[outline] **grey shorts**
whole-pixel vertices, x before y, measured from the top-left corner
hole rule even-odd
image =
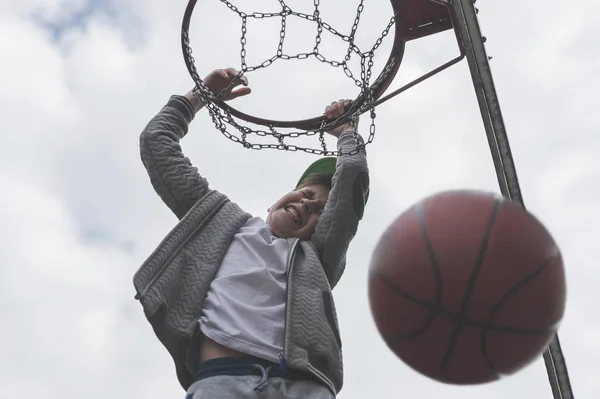
[[[303,399],[307,398],[314,399],[334,399],[335,397],[329,389],[309,375],[291,370],[281,371],[278,365],[251,357],[242,358],[224,358],[211,360],[201,364],[194,376],[193,381],[187,392],[186,399]]]

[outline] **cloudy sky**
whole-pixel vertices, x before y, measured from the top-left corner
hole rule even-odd
[[[184,94],[192,85],[181,56],[179,30],[186,2],[149,0],[0,0],[0,186],[0,217],[2,221],[0,255],[2,327],[0,334],[0,397],[11,399],[33,394],[38,399],[183,398],[169,356],[156,339],[133,295],[132,275],[177,220],[154,193],[139,158],[138,137],[143,127],[172,94]],[[600,13],[600,5],[594,0],[574,2],[522,0],[517,7],[503,7],[501,2],[478,2],[481,21],[519,175],[527,207],[546,224],[563,250],[569,286],[567,311],[560,332],[576,397],[599,398],[596,367],[600,359],[600,314],[596,307],[599,272],[594,250],[600,218],[600,167],[596,160],[600,147],[597,107],[600,27],[588,17]],[[397,215],[424,196],[449,188],[474,188],[497,191],[497,182],[465,61],[378,108],[377,135],[369,150],[372,185],[369,207],[350,251],[347,272],[335,292],[345,349],[346,382],[340,398],[433,397],[472,399],[511,399],[552,398],[542,361],[501,382],[469,388],[440,385],[410,370],[391,354],[376,332],[368,307],[366,279],[370,256],[380,234]],[[253,214],[265,216],[267,207],[288,189],[313,157],[305,154],[246,150],[217,133],[206,113],[200,113],[183,144],[184,150],[217,190],[223,191]],[[255,93],[237,103],[241,110],[263,116],[286,119],[319,115],[329,102],[358,93],[339,70],[307,61],[278,63],[249,77]],[[239,67],[240,20],[216,1],[202,0],[192,22],[192,46],[202,75],[220,67]],[[408,45],[405,60],[394,87],[455,56],[457,48],[450,33]],[[277,22],[250,21],[249,64],[273,55],[277,40]],[[368,3],[358,43],[371,44],[391,14],[386,0],[374,0]],[[324,18],[346,32],[353,19],[353,1],[324,2]],[[288,33],[290,54],[310,50],[315,26],[296,20]],[[323,43],[326,55],[340,59],[345,47],[330,38]],[[276,10],[277,2],[262,0],[247,11]],[[389,53],[389,41],[383,44],[377,64]],[[305,7],[300,1],[288,1],[291,6]]]

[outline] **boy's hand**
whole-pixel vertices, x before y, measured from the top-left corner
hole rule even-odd
[[[228,101],[251,93],[251,89],[248,85],[248,81],[245,75],[240,77],[238,71],[233,68],[229,68],[225,69],[219,69],[215,70],[208,75],[203,80],[207,87],[211,89],[217,95],[223,90],[227,88],[233,81],[234,83],[230,88],[228,92],[225,92],[221,98],[224,101]],[[241,85],[243,87],[237,87]]]
[[[325,117],[329,120],[335,119],[339,117],[345,113],[346,109],[352,102],[352,100],[345,99],[347,100],[341,100],[337,102],[334,102],[326,107],[325,112]],[[349,122],[339,126],[327,132],[335,137],[339,137],[342,133],[350,128],[353,122]],[[358,125],[359,118],[357,116],[354,120],[354,124]]]

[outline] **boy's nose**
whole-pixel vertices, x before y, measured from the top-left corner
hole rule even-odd
[[[310,212],[311,208],[311,200],[307,199],[302,199],[301,202],[303,206],[307,212]]]

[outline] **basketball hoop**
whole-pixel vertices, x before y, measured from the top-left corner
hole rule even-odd
[[[304,59],[313,57],[322,62],[343,69],[347,76],[360,88],[360,92],[344,114],[333,121],[322,116],[301,120],[288,121],[268,119],[244,113],[221,100],[221,96],[227,89],[219,93],[213,93],[203,82],[197,70],[193,56],[189,38],[189,30],[191,18],[198,0],[189,0],[182,23],[181,43],[187,69],[196,85],[195,93],[206,105],[215,125],[226,137],[251,149],[262,149],[267,148],[291,151],[301,151],[322,155],[340,155],[339,151],[327,151],[323,137],[323,132],[348,122],[365,113],[370,111],[371,123],[369,136],[364,145],[360,144],[352,153],[358,152],[361,148],[373,141],[375,130],[375,107],[456,63],[464,57],[462,50],[459,56],[391,93],[384,95],[397,74],[403,58],[406,42],[451,29],[453,26],[448,4],[439,0],[390,0],[394,14],[371,49],[363,51],[354,44],[354,35],[360,23],[360,17],[364,7],[364,0],[360,2],[350,34],[343,34],[321,19],[319,11],[319,0],[314,0],[314,13],[310,14],[296,12],[286,5],[284,0],[279,0],[282,11],[275,13],[244,13],[228,0],[219,0],[242,19],[241,55],[240,70],[243,75],[259,69],[266,68],[278,59]],[[245,35],[247,31],[246,23],[249,18],[260,19],[273,17],[286,18],[300,18],[317,24],[317,35],[313,52],[293,55],[284,54],[282,50],[285,37],[285,23],[282,24],[279,49],[273,57],[256,66],[248,66],[245,59]],[[320,35],[326,30],[348,44],[347,53],[343,61],[328,60],[319,51]],[[379,76],[371,83],[374,52],[394,27],[394,40],[388,60]],[[285,139],[289,139],[320,134],[321,149],[304,148],[285,143]],[[361,58],[361,76],[357,79],[347,65],[347,61],[353,53]],[[277,144],[252,144],[246,140],[252,134],[263,137],[270,136],[275,138]],[[269,130],[253,129],[238,122],[236,118],[242,122],[267,127]],[[240,132],[241,136],[236,136],[227,131],[227,125],[232,126]],[[278,132],[278,128],[296,129],[300,130],[289,133]]]

